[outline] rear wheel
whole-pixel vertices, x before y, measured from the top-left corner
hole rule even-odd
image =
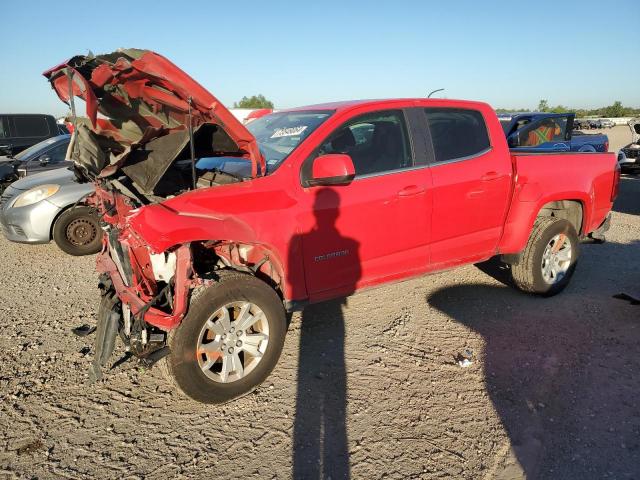
[[[193,293],[187,315],[180,325],[170,332],[167,340],[171,354],[163,360],[165,371],[179,389],[194,400],[205,403],[223,403],[251,392],[266,379],[276,365],[282,351],[286,329],[286,318],[282,302],[274,290],[265,283],[250,275],[232,272],[221,276],[219,281],[208,287],[201,287]]]
[[[572,224],[566,220],[553,217],[541,217],[536,220],[531,235],[518,263],[513,265],[511,269],[514,282],[520,290],[545,296],[552,296],[563,290],[568,284],[575,270],[579,253],[579,242],[577,234]]]
[[[53,239],[60,249],[71,255],[77,256],[94,254],[100,251],[102,244],[102,230],[95,210],[87,206],[73,207],[63,212],[56,220],[53,227]]]

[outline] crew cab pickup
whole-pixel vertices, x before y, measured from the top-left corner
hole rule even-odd
[[[365,100],[324,104],[279,111],[244,126],[211,94],[165,58],[148,50],[122,50],[106,55],[76,57],[44,73],[65,103],[76,95],[85,100],[89,122],[76,122],[70,149],[78,177],[96,184],[94,204],[102,216],[106,239],[97,260],[102,296],[98,313],[96,352],[90,376],[98,379],[119,334],[130,351],[150,364],[157,360],[184,393],[201,402],[222,403],[253,390],[269,375],[279,358],[287,329],[286,312],[363,289],[500,255],[510,266],[516,286],[524,291],[546,296],[561,292],[573,275],[579,255],[579,238],[605,231],[620,176],[614,153],[510,153],[500,121],[490,106],[479,102],[432,99]]]
[[[588,134],[574,128],[575,118],[575,113],[562,114],[527,112],[528,113],[502,114],[498,115],[510,148],[514,150],[568,152],[607,152],[609,148],[609,140],[606,134]],[[547,138],[543,138],[530,134],[537,129],[546,126],[552,134]]]

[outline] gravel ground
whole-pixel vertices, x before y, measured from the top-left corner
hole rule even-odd
[[[569,287],[560,295],[546,300],[522,294],[505,285],[505,271],[493,263],[468,267],[362,292],[343,302],[323,303],[293,316],[282,359],[270,379],[253,394],[221,407],[199,405],[174,392],[156,367],[146,371],[130,361],[116,367],[98,385],[86,385],[94,338],[77,338],[69,332],[72,327],[93,322],[98,298],[93,258],[72,258],[51,245],[23,246],[0,239],[2,285],[0,289],[0,478],[281,478],[524,478],[640,478],[640,308],[611,297],[618,292],[640,295],[640,178],[624,178],[611,229],[605,245],[584,244],[579,267]],[[462,369],[454,359],[467,348],[473,353],[471,366]],[[612,139],[612,150],[624,142],[624,131],[618,127],[620,141]]]

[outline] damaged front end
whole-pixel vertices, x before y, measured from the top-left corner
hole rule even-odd
[[[119,334],[130,353],[151,363],[167,353],[165,345],[166,332],[178,325],[186,314],[191,290],[208,282],[200,274],[226,264],[214,251],[222,245],[215,241],[173,243],[169,237],[149,238],[136,225],[136,219],[161,218],[161,215],[146,215],[145,209],[155,208],[174,214],[164,201],[192,190],[245,181],[267,172],[255,138],[217,99],[185,73],[162,56],[150,51],[127,49],[104,55],[76,56],[44,73],[59,97],[72,108],[75,127],[69,149],[78,181],[95,183],[97,192],[88,200],[100,213],[105,234],[103,248],[97,260],[102,296],[96,338],[96,356],[90,377],[97,379],[114,349],[115,337]],[[247,163],[247,176],[227,173],[214,168],[198,168],[195,158],[224,157]],[[200,255],[212,264],[194,268],[193,249],[208,249],[208,255]],[[86,119],[77,118],[74,101],[78,98],[85,102]],[[148,224],[158,233],[177,225],[155,224]]]

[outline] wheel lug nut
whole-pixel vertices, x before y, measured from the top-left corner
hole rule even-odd
[[[239,329],[236,333],[236,334],[238,337],[242,335],[244,333],[240,330]]]
[[[234,348],[232,347],[231,347],[228,349],[228,353],[232,354],[234,352]]]
[[[242,343],[239,339],[236,343],[236,344],[237,347],[241,347],[242,345]]]

